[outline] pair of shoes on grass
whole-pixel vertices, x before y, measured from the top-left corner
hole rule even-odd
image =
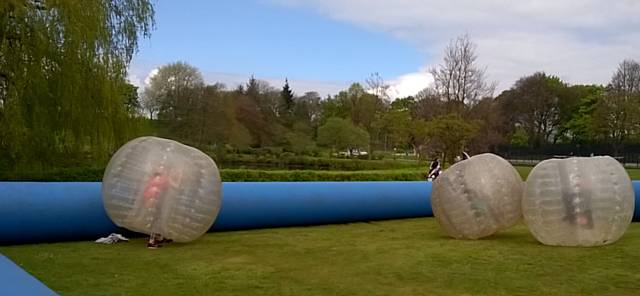
[[[151,242],[148,242],[147,247],[150,249],[156,249],[162,247],[162,243],[170,243],[174,241],[171,239],[163,239],[161,240],[155,240]]]

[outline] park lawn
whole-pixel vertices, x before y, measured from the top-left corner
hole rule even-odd
[[[610,246],[588,248],[550,247],[537,243],[523,224],[490,238],[474,241],[450,239],[443,234],[432,217],[411,219],[349,224],[211,233],[194,242],[186,244],[173,243],[157,250],[146,250],[144,238],[115,245],[101,245],[90,242],[78,242],[0,247],[0,251],[62,295],[546,295],[637,295],[640,288],[640,251],[640,224],[634,222],[621,240]]]

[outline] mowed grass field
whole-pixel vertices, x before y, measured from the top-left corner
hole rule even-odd
[[[621,240],[610,246],[587,248],[550,247],[539,244],[528,232],[523,224],[492,237],[476,241],[454,240],[444,235],[433,218],[413,219],[316,226],[210,233],[190,244],[170,244],[158,250],[147,250],[145,239],[141,238],[115,245],[100,245],[89,241],[15,246],[0,246],[0,251],[61,295],[640,295],[640,223],[633,223]],[[532,167],[516,167],[524,179]],[[629,169],[631,179],[640,179],[640,170]]]
[[[552,247],[539,244],[522,224],[489,238],[475,241],[449,239],[439,228],[434,218],[411,219],[348,224],[211,233],[194,242],[186,244],[171,244],[157,250],[146,250],[144,238],[114,245],[101,245],[90,242],[79,242],[0,247],[0,251],[62,295],[547,295],[638,295],[640,288],[640,224],[634,222],[621,240],[610,246],[588,248]]]

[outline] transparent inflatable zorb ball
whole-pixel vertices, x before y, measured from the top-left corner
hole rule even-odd
[[[595,246],[613,243],[622,236],[632,220],[635,203],[632,183],[625,169],[613,158],[606,156],[589,158],[577,157],[566,159],[553,159],[540,162],[529,174],[522,203],[522,207],[525,221],[534,237],[543,244],[566,246]]]
[[[105,171],[102,186],[103,203],[108,215],[117,225],[133,231],[149,234],[156,233],[179,242],[187,242],[197,239],[211,227],[219,211],[221,202],[221,180],[217,166],[211,158],[199,150],[171,140],[153,137],[141,137],[127,143],[119,149],[111,159]]]
[[[518,222],[521,216],[521,200],[524,184],[520,176],[513,166],[506,160],[496,155],[487,153],[474,156],[466,160],[457,163],[447,169],[434,181],[431,199],[433,212],[436,219],[445,232],[452,237],[460,239],[476,239],[489,236],[514,225]]]

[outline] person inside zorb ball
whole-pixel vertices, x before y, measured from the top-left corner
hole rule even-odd
[[[534,167],[528,177],[522,203],[524,219],[530,231],[537,240],[546,245],[573,246],[596,246],[610,244],[618,240],[624,233],[632,220],[635,206],[635,198],[632,183],[623,166],[616,160],[610,157],[574,157],[566,159],[552,159],[543,161]]]
[[[453,165],[442,173],[433,183],[431,203],[436,220],[442,228],[449,236],[460,239],[477,239],[489,236],[515,225],[521,217],[521,198],[524,187],[523,181],[517,171],[508,161],[494,154],[486,153],[468,158]]]
[[[218,214],[221,202],[221,182],[218,169],[214,161],[201,151],[174,141],[155,137],[141,137],[126,143],[112,157],[105,171],[102,187],[103,203],[108,215],[116,225],[138,232],[151,235],[147,246],[152,249],[158,248],[165,242],[187,242],[197,239],[210,228]]]

